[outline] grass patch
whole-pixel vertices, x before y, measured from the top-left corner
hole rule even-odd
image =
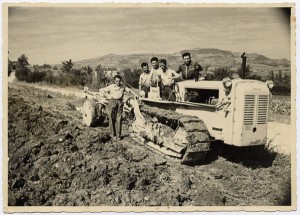
[[[291,100],[290,96],[273,96],[271,103],[269,118],[269,121],[274,121],[282,123],[286,123],[290,124],[291,122]]]

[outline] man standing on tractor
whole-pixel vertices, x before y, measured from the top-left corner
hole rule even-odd
[[[160,97],[162,97],[161,92],[162,94],[161,89],[161,80],[159,76],[161,73],[161,68],[159,66],[159,61],[157,57],[152,57],[150,60],[152,66],[151,71],[152,75],[151,86],[154,87],[159,87],[159,93]]]
[[[204,79],[205,79],[204,75],[201,73],[202,69],[201,65],[197,62],[192,62],[190,53],[186,52],[182,54],[183,62],[183,64],[179,65],[178,69],[175,71],[180,74],[181,74],[181,80],[189,80],[193,79],[198,82],[199,78],[203,80]]]
[[[109,126],[112,140],[120,140],[121,138],[122,124],[123,102],[124,91],[134,94],[128,87],[124,87],[123,85],[123,81],[122,77],[118,74],[114,76],[114,83],[104,88],[103,89],[109,100],[109,106],[108,104],[109,110]]]
[[[158,79],[158,74],[160,74],[161,70],[159,66],[159,62],[157,57],[152,57],[150,61],[152,66],[151,71],[152,75],[153,73],[152,78],[152,82],[156,84]]]
[[[140,76],[139,81],[139,90],[141,97],[149,98],[148,97],[148,93],[150,90],[151,83],[152,79],[152,74],[149,70],[148,63],[143,62],[141,65],[143,72]],[[145,93],[142,93],[143,92]],[[143,94],[145,95],[142,95]]]
[[[164,100],[175,101],[176,99],[174,92],[173,94],[174,82],[179,79],[180,79],[180,74],[176,73],[174,70],[167,68],[167,63],[166,59],[160,59],[159,62],[159,66],[161,69],[160,73],[158,75],[160,76],[162,84],[161,83],[162,91],[162,99]]]

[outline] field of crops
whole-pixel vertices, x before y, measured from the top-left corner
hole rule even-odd
[[[291,97],[289,96],[273,96],[272,99],[270,113],[270,121],[274,121],[286,123],[290,123],[291,121]]]

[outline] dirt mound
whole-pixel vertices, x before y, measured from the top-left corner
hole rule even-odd
[[[269,165],[265,166],[260,163],[250,162],[246,165],[232,160],[228,161],[226,157],[218,157],[209,164],[198,166],[185,166],[152,151],[136,143],[130,138],[126,122],[123,127],[124,140],[115,143],[110,140],[108,127],[87,128],[82,124],[81,115],[73,108],[83,103],[79,98],[69,98],[53,93],[14,85],[10,85],[9,90],[8,133],[8,154],[9,158],[8,167],[8,205],[49,205],[68,206],[81,205],[114,206],[118,205],[137,206],[141,205],[150,206],[181,206],[192,205],[196,206],[223,205],[285,205],[290,204],[290,161],[288,157],[277,154],[268,160]]]

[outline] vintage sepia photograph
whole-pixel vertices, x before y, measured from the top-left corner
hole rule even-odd
[[[201,4],[142,4],[66,4],[8,3],[3,5],[3,158],[3,188],[4,212],[40,211],[100,211],[188,211],[223,210],[290,211],[296,209],[296,130],[295,97],[296,93],[295,42],[295,4],[222,4],[209,6]]]

